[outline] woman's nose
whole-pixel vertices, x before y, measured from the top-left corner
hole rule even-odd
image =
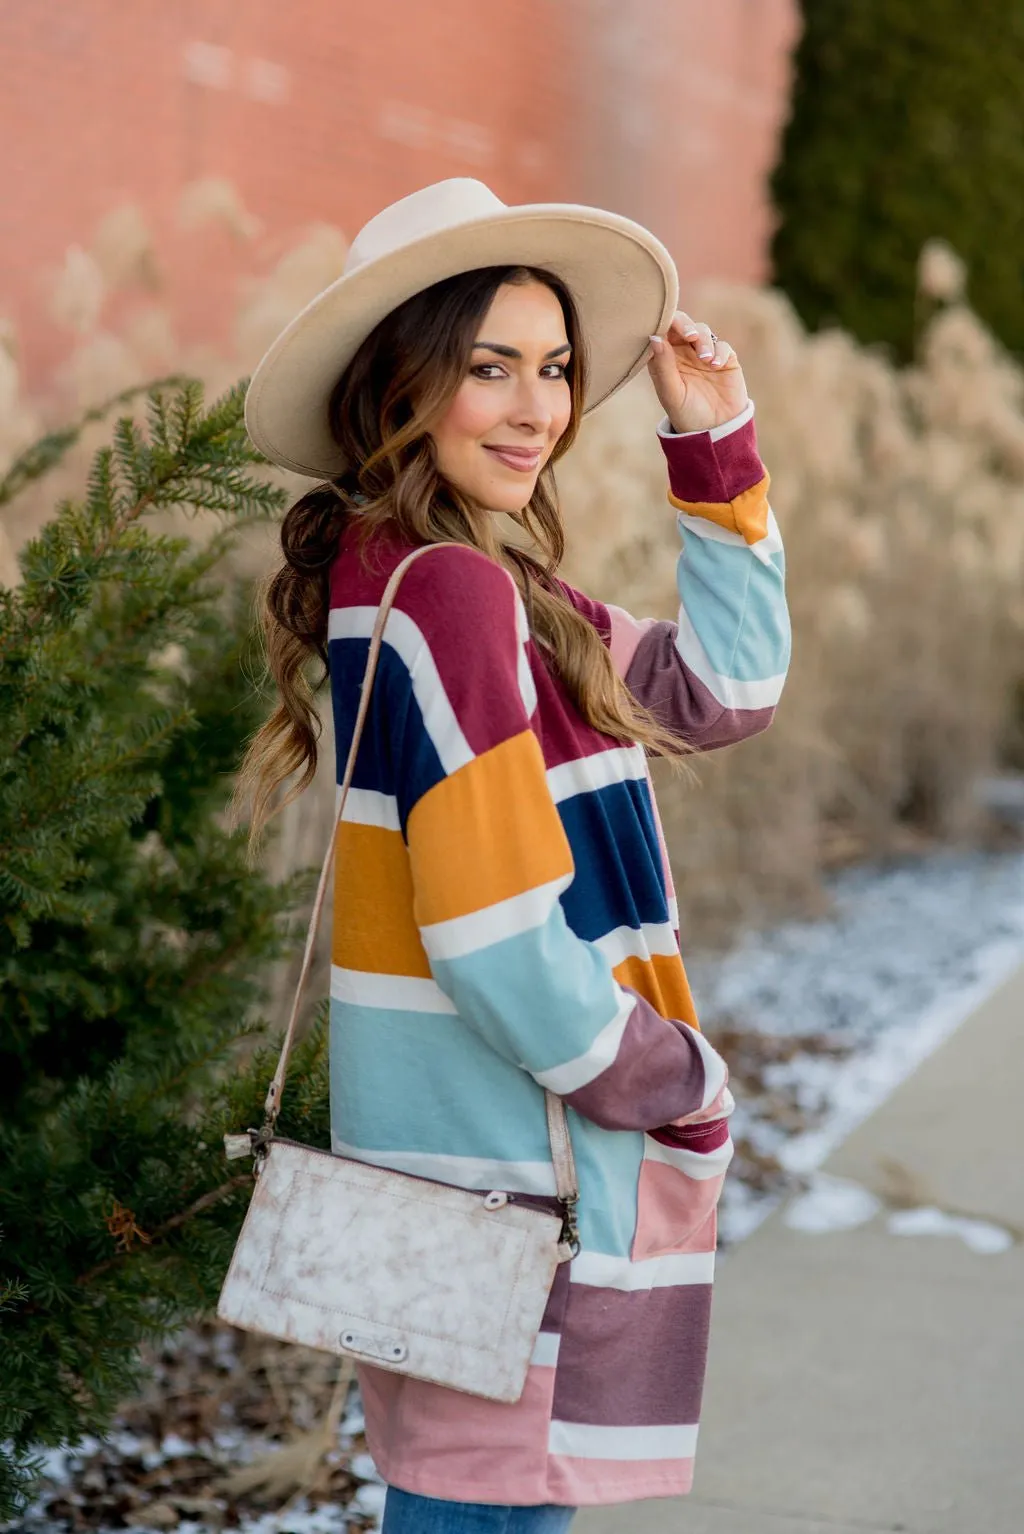
[[[522,380],[518,390],[511,419],[513,424],[538,430],[545,430],[550,426],[552,418],[551,402],[547,396],[551,386],[543,380]]]

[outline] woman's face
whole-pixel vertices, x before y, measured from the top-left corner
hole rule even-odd
[[[571,390],[565,374],[570,354],[561,304],[552,290],[538,281],[499,288],[479,328],[468,371],[447,413],[432,431],[438,467],[449,481],[478,504],[495,512],[518,512],[530,501],[539,474],[571,419]]]

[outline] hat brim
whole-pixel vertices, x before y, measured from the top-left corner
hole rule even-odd
[[[530,204],[444,228],[343,275],[312,300],[278,336],[254,371],[245,400],[245,423],[251,439],[267,459],[306,476],[333,477],[346,470],[345,458],[329,429],[328,404],[333,388],[363,341],[389,312],[413,295],[452,275],[490,265],[523,265],[547,269],[564,282],[577,304],[590,363],[585,412],[590,412],[639,372],[648,356],[650,335],[663,333],[678,306],[678,279],[672,258],[657,238],[642,226],[615,213],[571,204]]]

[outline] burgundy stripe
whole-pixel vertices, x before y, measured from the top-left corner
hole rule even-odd
[[[527,648],[539,704],[533,723],[540,740],[546,768],[550,768],[616,747],[620,747],[622,742],[587,725],[577,711],[561,681],[548,671],[532,640]]]
[[[707,1153],[720,1148],[729,1139],[730,1129],[728,1119],[717,1120],[686,1126],[665,1125],[649,1132],[652,1138],[669,1147],[678,1147],[700,1153]]]
[[[636,1002],[625,1029],[614,1061],[592,1081],[565,1096],[565,1101],[577,1111],[604,1128],[628,1130],[661,1127],[701,1108],[705,1085],[704,1063],[692,1032],[684,1023],[664,1018],[631,987],[622,987]]]
[[[394,606],[411,617],[423,634],[461,728],[474,754],[480,754],[526,729],[527,720],[517,678],[518,648],[515,611],[516,592],[509,576],[485,556],[469,548],[446,548],[413,565],[404,578]],[[346,541],[331,574],[338,605],[375,605],[380,599],[388,576],[410,547],[386,527],[375,537],[369,549],[370,569]]]
[[[667,461],[670,487],[675,498],[689,502],[727,503],[744,491],[759,483],[766,471],[757,449],[756,433],[753,418],[735,432],[714,442],[707,431],[691,437],[673,438],[659,437]]]
[[[519,688],[515,589],[508,575],[479,552],[462,548],[442,550],[413,565],[403,580],[395,605],[409,615],[423,634],[456,717],[474,754],[482,753],[523,730],[528,723]],[[622,744],[585,724],[560,679],[552,674],[532,640],[526,649],[540,705],[534,720],[547,768]],[[368,569],[355,548],[352,529],[347,530],[331,573],[332,606],[378,605],[389,574],[412,547],[384,526],[370,544]],[[610,619],[604,606],[566,588],[571,600],[596,627],[610,635]],[[491,642],[481,643],[481,636],[491,636]]]
[[[557,1420],[601,1425],[648,1426],[696,1423],[699,1417],[708,1341],[712,1290],[710,1285],[684,1285],[629,1292],[572,1284],[567,1305],[554,1390],[553,1415]]]
[[[606,644],[610,644],[612,628],[610,613],[606,605],[586,595],[559,578],[558,584],[569,601],[597,630]]]
[[[767,728],[774,716],[774,707],[751,710],[726,709],[687,665],[676,647],[677,625],[666,619],[650,626],[641,638],[626,673],[626,684],[640,703],[654,713],[662,724],[681,736],[692,746],[700,750],[716,749],[749,737]]]

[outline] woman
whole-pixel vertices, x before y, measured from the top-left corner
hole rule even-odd
[[[239,792],[253,797],[254,846],[275,787],[301,767],[300,793],[316,768],[318,720],[302,669],[313,651],[329,666],[340,778],[351,737],[372,620],[390,571],[415,545],[457,542],[415,563],[398,590],[337,847],[331,990],[333,1144],[338,1153],[465,1187],[552,1195],[542,1087],[568,1103],[581,1187],[579,1256],[559,1269],[521,1401],[503,1405],[360,1365],[369,1447],[389,1486],[384,1534],[521,1533],[566,1529],[576,1506],[682,1493],[690,1488],[706,1350],[718,1196],[731,1152],[726,1066],[699,1031],[679,951],[675,905],[645,759],[732,743],[768,725],[789,657],[782,556],[742,372],[732,348],[679,310],[672,260],[649,232],[610,213],[559,205],[507,209],[480,183],[459,180],[428,187],[377,215],[354,242],[344,275],[290,324],[260,365],[246,398],[249,432],[269,458],[325,481],[291,508],[281,530],[286,563],[267,590],[265,637],[281,703],[249,748]],[[666,417],[657,429],[682,537],[679,622],[639,620],[576,592],[554,574],[564,543],[551,471],[589,409],[647,364]]]

